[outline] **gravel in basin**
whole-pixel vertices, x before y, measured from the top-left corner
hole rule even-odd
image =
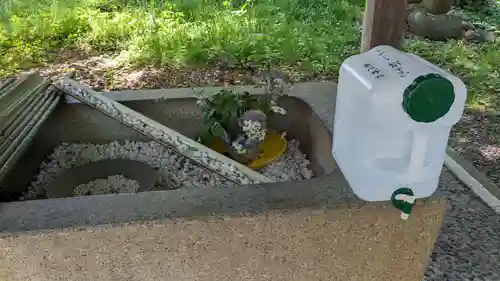
[[[54,149],[53,153],[40,165],[39,172],[31,183],[27,191],[19,200],[26,200],[44,198],[49,183],[68,169],[92,162],[108,159],[127,159],[140,161],[149,165],[159,171],[159,184],[155,189],[160,190],[184,188],[208,188],[224,186],[231,184],[218,175],[196,164],[190,160],[155,142],[128,141],[122,144],[115,142],[106,144],[74,143],[65,143]],[[300,151],[299,147],[300,143],[296,140],[289,140],[286,151],[282,157],[265,168],[261,172],[268,177],[277,181],[300,180],[312,178],[313,173],[308,167],[310,163],[305,154]],[[85,189],[94,188],[100,194],[110,185],[115,186],[116,184],[105,180],[98,182],[99,187],[84,187]],[[129,187],[132,192],[134,188]]]
[[[114,175],[104,179],[98,179],[91,181],[88,183],[79,185],[74,189],[73,194],[75,196],[98,195],[118,193],[136,193],[139,189],[140,186],[138,181],[125,178],[123,175]]]

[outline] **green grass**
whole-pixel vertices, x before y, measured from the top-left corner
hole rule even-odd
[[[229,58],[236,62],[251,61],[255,63],[270,62],[275,65],[296,65],[300,63],[306,70],[318,72],[330,72],[335,70],[345,56],[356,53],[359,40],[355,19],[361,8],[343,0],[332,1],[324,0],[303,4],[309,1],[295,0],[259,1],[259,5],[244,1],[237,4],[215,0],[171,1],[161,5],[156,1],[136,3],[125,5],[108,5],[108,11],[99,8],[98,1],[84,0],[70,4],[63,2],[38,0],[38,7],[14,5],[10,13],[4,16],[12,23],[6,26],[0,36],[0,50],[7,53],[0,63],[4,71],[27,67],[31,64],[45,61],[47,52],[66,45],[75,45],[81,48],[102,51],[116,51],[122,53],[122,57],[135,64],[176,64],[181,65],[210,64],[222,58]]]
[[[8,75],[21,69],[33,67],[52,60],[56,50],[70,47],[99,52],[116,52],[125,61],[135,65],[158,65],[197,66],[212,65],[221,60],[229,60],[237,65],[249,62],[260,64],[269,62],[276,67],[293,67],[308,74],[324,74],[336,76],[339,66],[345,58],[358,52],[360,37],[358,22],[364,4],[364,0],[235,0],[231,1],[213,0],[71,0],[5,0],[0,8],[0,19],[3,23],[0,32],[0,62],[0,76]],[[500,43],[467,44],[453,41],[442,43],[415,40],[408,43],[408,49],[461,76],[468,83],[470,91],[470,104],[475,106],[500,108]],[[498,16],[480,16],[485,12],[468,12],[469,17],[489,28],[498,26],[500,20]]]

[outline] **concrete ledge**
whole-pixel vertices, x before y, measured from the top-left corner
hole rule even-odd
[[[446,153],[445,166],[449,168],[465,185],[472,189],[474,193],[480,197],[485,203],[498,213],[500,213],[500,188],[495,184],[489,180],[487,176],[475,168],[472,164],[451,148],[448,148]]]
[[[330,208],[337,207],[344,202],[360,203],[339,174],[334,174],[305,181],[298,181],[236,187],[205,189],[181,189],[165,191],[144,192],[135,194],[123,194],[77,197],[4,203],[0,205],[0,233],[6,233],[50,229],[73,228],[93,226],[103,224],[112,224],[160,219],[176,217],[190,217],[209,216],[213,214],[226,215],[253,214],[273,209],[279,209],[316,208],[321,207]]]
[[[233,280],[250,281],[274,281],[278,280],[297,281],[341,280],[363,281],[368,280],[397,280],[420,281],[423,277],[436,239],[445,214],[446,204],[443,200],[432,199],[419,201],[415,207],[414,213],[408,221],[402,221],[392,206],[388,203],[341,205],[334,208],[313,208],[290,210],[270,210],[266,213],[250,215],[224,216],[217,215],[193,218],[180,218],[121,225],[108,225],[84,229],[65,229],[48,233],[26,233],[0,238],[0,279],[12,281],[37,280],[93,280],[106,281],[139,280],[186,280],[209,281]]]

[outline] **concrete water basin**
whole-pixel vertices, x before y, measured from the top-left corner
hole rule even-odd
[[[86,105],[77,103],[61,104],[45,123],[34,140],[30,148],[4,183],[5,189],[2,197],[3,201],[12,201],[21,195],[37,172],[40,165],[55,148],[64,143],[82,143],[103,144],[115,141],[122,143],[126,141],[148,141],[148,138],[127,127]],[[315,176],[322,176],[332,172],[337,168],[331,154],[331,135],[319,116],[315,113],[307,103],[297,97],[283,97],[279,102],[290,114],[270,120],[270,127],[275,130],[287,133],[287,138],[298,140],[300,144],[300,150],[306,154],[311,162],[309,166]],[[169,97],[169,91],[164,91],[162,99],[150,98],[145,94],[140,92],[135,95],[135,99],[123,94],[120,102],[128,107],[173,129],[188,137],[195,139],[202,126],[201,112],[196,104],[196,99],[191,97]]]
[[[388,202],[369,203],[361,201],[354,195],[331,155],[331,146],[336,84],[331,82],[296,84],[289,95],[279,102],[287,111],[287,117],[271,120],[271,128],[288,132],[288,137],[301,141],[300,149],[309,156],[313,179],[241,186],[166,190],[126,194],[76,197],[0,203],[0,274],[11,280],[182,280],[421,280],[425,271],[446,210],[446,201],[438,196],[418,201],[410,220],[401,221],[399,212]],[[60,104],[35,138],[29,150],[9,175],[6,181],[1,184],[3,201],[15,201],[30,183],[42,161],[61,143],[104,143],[149,139],[83,104]],[[201,125],[201,112],[196,108],[194,91],[188,89],[174,89],[103,93],[109,97],[193,139]],[[243,89],[259,95],[260,89],[248,87]],[[77,264],[78,269],[68,270],[67,264]],[[216,88],[207,88],[204,93],[217,92]],[[87,272],[84,279],[81,272]]]

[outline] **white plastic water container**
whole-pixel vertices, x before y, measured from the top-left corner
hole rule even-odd
[[[450,73],[417,56],[403,52],[389,46],[379,46],[359,55],[353,56],[344,61],[340,69],[336,106],[332,152],[342,172],[356,195],[367,201],[381,201],[390,200],[394,191],[403,187],[411,188],[416,198],[429,197],[437,188],[451,127],[461,118],[466,100],[466,87],[462,81]]]

